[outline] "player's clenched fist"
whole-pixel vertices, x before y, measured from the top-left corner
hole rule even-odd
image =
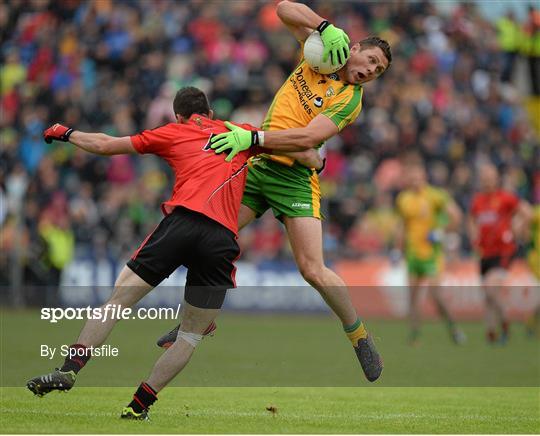
[[[58,123],[57,123],[52,126],[48,128],[44,131],[43,135],[45,142],[50,144],[54,140],[60,141],[67,142],[69,141],[69,137],[74,129],[64,126]]]
[[[317,27],[317,31],[319,32],[324,46],[323,55],[323,62],[325,62],[330,54],[330,60],[332,65],[343,64],[350,56],[349,44],[350,40],[347,34],[341,29],[336,27],[325,20]]]

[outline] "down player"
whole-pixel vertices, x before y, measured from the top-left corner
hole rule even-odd
[[[90,153],[105,155],[137,153],[154,154],[165,160],[174,171],[175,179],[172,197],[161,206],[165,217],[137,250],[117,278],[112,295],[105,305],[131,307],[180,266],[185,265],[188,270],[186,282],[182,321],[177,341],[157,361],[148,379],[139,386],[130,404],[122,410],[121,418],[130,419],[147,419],[148,409],[157,399],[157,395],[186,365],[207,328],[211,326],[223,303],[227,289],[234,288],[235,262],[240,252],[236,241],[237,233],[238,213],[245,182],[248,157],[263,150],[257,147],[240,154],[229,163],[213,152],[209,146],[211,136],[226,130],[222,121],[214,121],[205,93],[189,86],[178,91],[173,106],[177,121],[133,136],[113,137],[100,133],[85,133],[57,124],[44,131],[44,139],[49,143],[53,140],[69,142]],[[104,343],[116,323],[116,319],[88,319],[76,342],[70,346],[70,354],[60,368],[51,373],[28,380],[27,387],[40,397],[54,390],[68,391],[74,384],[78,373],[91,357],[91,347],[97,347]],[[300,150],[290,146],[281,148],[291,151]],[[242,125],[249,130],[254,128],[248,125]]]
[[[353,122],[360,113],[363,90],[362,85],[379,77],[390,65],[392,57],[388,43],[375,36],[356,43],[349,48],[349,38],[343,30],[335,27],[304,4],[281,1],[277,7],[277,15],[301,44],[316,29],[320,32],[325,52],[330,53],[335,64],[341,59],[348,59],[346,64],[334,74],[324,75],[313,72],[302,59],[275,96],[260,130],[256,135],[234,126],[231,132],[216,136],[212,146],[218,151],[232,149],[232,155],[258,142],[266,147],[289,144],[307,148],[319,146]],[[315,171],[300,164],[293,158],[269,154],[250,159],[247,181],[239,217],[239,228],[242,228],[271,208],[274,214],[285,226],[298,268],[305,280],[316,289],[339,318],[368,380],[375,381],[382,372],[382,361],[365,327],[352,304],[347,286],[337,274],[325,266],[323,256],[319,180]],[[163,345],[175,337],[174,330],[157,341]]]
[[[411,162],[405,166],[408,182],[408,188],[400,192],[396,200],[396,210],[403,223],[396,237],[396,244],[401,252],[405,250],[409,283],[410,302],[409,315],[411,329],[410,334],[410,344],[415,345],[419,338],[421,318],[419,306],[421,289],[427,285],[429,293],[433,298],[440,314],[446,322],[450,336],[455,344],[462,344],[466,339],[464,333],[457,327],[441,294],[440,279],[444,261],[443,256],[442,239],[447,228],[456,229],[461,221],[462,215],[460,209],[444,190],[427,184],[425,166],[420,162]]]
[[[505,274],[516,252],[516,245],[511,222],[516,218],[525,225],[530,222],[531,214],[530,206],[514,194],[499,188],[499,175],[496,167],[492,164],[485,164],[480,168],[479,175],[480,191],[475,194],[471,203],[468,225],[469,237],[480,258],[480,272],[482,280],[482,286],[486,300],[486,310],[487,342],[505,344],[509,335],[509,325],[500,296],[500,291],[504,284]],[[500,327],[500,336],[497,332]]]

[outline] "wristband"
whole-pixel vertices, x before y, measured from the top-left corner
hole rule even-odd
[[[257,133],[258,141],[258,145],[262,147],[264,147],[264,131],[258,131]]]
[[[259,140],[258,131],[251,131],[251,142],[250,146],[254,146],[259,145]]]
[[[330,25],[329,21],[325,20],[324,19],[317,27],[316,29],[321,35],[325,29]]]

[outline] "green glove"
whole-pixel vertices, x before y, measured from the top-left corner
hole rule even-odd
[[[330,60],[332,65],[336,65],[344,63],[350,56],[349,44],[350,40],[347,34],[341,29],[336,27],[325,20],[317,27],[317,31],[319,31],[324,47],[323,54],[323,62],[327,60],[327,59],[330,54]]]
[[[215,152],[217,154],[221,153],[229,149],[231,150],[225,160],[226,162],[230,162],[237,154],[248,149],[253,145],[258,145],[259,139],[257,131],[250,131],[237,126],[225,120],[225,125],[231,132],[222,133],[215,136],[210,140],[211,147]]]

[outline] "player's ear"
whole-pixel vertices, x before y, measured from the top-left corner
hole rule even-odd
[[[350,47],[350,51],[351,53],[355,53],[361,50],[360,43],[357,42]]]
[[[178,114],[175,114],[175,117],[177,121],[177,123],[181,123],[179,124],[185,123],[185,118]]]
[[[208,114],[208,118],[211,119],[215,118],[214,117],[214,111],[210,109]]]

